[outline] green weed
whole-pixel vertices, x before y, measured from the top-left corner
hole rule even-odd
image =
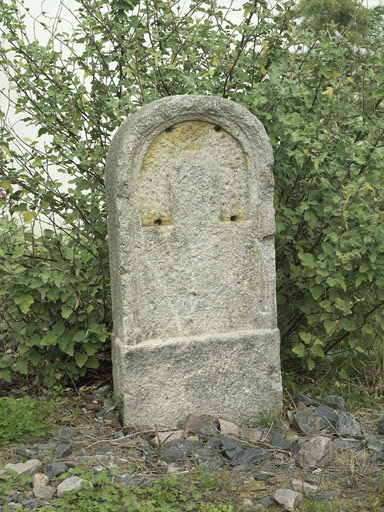
[[[27,397],[16,399],[12,397],[0,398],[0,449],[12,442],[19,442],[25,440],[25,436],[39,436],[51,433],[51,429],[43,423],[47,414],[53,411],[53,404],[50,402],[40,402],[33,398]]]

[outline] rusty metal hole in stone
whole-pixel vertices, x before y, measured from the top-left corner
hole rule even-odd
[[[239,220],[239,217],[236,215],[232,215],[230,218],[231,223],[232,222],[235,222]]]
[[[162,225],[162,219],[158,218],[159,219],[154,220],[154,225],[157,226]]]
[[[217,125],[215,125],[214,128],[214,130],[218,132],[219,131],[221,130],[221,126]]]

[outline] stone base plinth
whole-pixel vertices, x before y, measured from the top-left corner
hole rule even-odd
[[[275,329],[250,331],[163,340],[149,340],[136,345],[125,345],[118,338],[114,338],[112,354],[115,392],[123,399],[124,423],[138,425],[156,425],[160,427],[173,427],[190,413],[201,414],[211,414],[223,419],[239,423],[267,412],[280,410],[282,406],[282,391],[279,352],[279,331]]]

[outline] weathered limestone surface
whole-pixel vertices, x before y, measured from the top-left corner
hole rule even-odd
[[[114,328],[113,351],[114,387],[124,400],[124,421],[172,426],[191,412],[210,413],[231,421],[237,421],[281,407],[281,388],[279,350],[279,333],[276,326],[272,150],[262,125],[253,115],[235,103],[221,98],[202,96],[174,96],[148,104],[127,119],[115,135],[108,155],[106,175]]]

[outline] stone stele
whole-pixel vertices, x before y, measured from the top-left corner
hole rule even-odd
[[[184,95],[164,98],[144,106],[125,121],[114,136],[107,159],[106,178],[114,330],[112,355],[115,392],[122,398],[125,424],[154,424],[171,427],[190,413],[211,414],[237,423],[265,412],[279,410],[282,405],[282,394],[279,351],[280,340],[276,322],[272,149],[264,128],[255,116],[234,102],[216,97]]]

